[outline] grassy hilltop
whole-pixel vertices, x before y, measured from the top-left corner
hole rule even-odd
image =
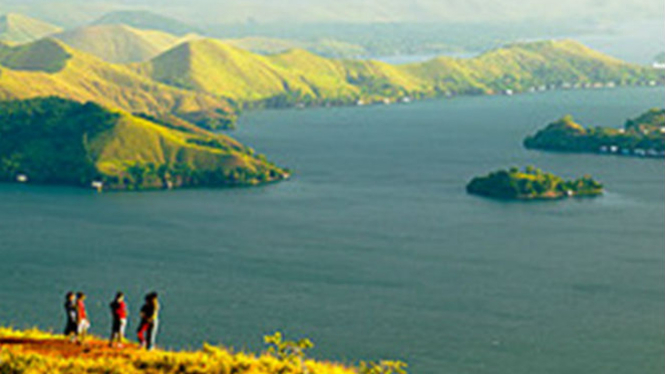
[[[283,341],[279,335],[266,340],[273,349],[261,354],[235,352],[226,348],[207,345],[197,351],[172,352],[159,350],[146,352],[131,344],[121,349],[109,349],[107,341],[92,339],[83,347],[70,342],[61,337],[35,330],[27,331],[19,331],[0,327],[0,373],[42,373],[54,374],[113,373],[132,374],[136,373],[163,374],[297,374],[305,372],[312,374],[405,374],[401,364],[388,361],[376,363],[362,363],[356,368],[336,363],[315,361],[298,354],[288,353],[290,346],[308,348],[311,344]]]
[[[167,123],[147,117],[142,118],[123,112],[110,110],[93,103],[82,104],[58,98],[47,98],[21,101],[0,102],[0,180],[13,181],[23,174],[30,182],[90,186],[94,181],[103,182],[106,189],[128,189],[133,190],[204,186],[220,186],[251,185],[281,180],[288,175],[286,171],[268,162],[264,157],[226,136],[211,133],[183,122],[171,121]]]
[[[172,114],[181,118],[205,127],[223,126],[235,120],[235,110],[226,100],[204,93],[188,91],[158,83],[153,80],[137,74],[126,66],[108,63],[97,58],[74,49],[55,39],[47,38],[32,43],[10,47],[0,47],[0,100],[23,99],[38,97],[56,96],[81,102],[93,101],[101,105],[126,111],[156,115]]]

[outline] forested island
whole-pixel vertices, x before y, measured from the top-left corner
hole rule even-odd
[[[652,109],[635,118],[627,120],[623,128],[612,128],[602,127],[586,128],[575,122],[572,116],[568,115],[552,123],[532,136],[527,137],[524,141],[524,146],[529,149],[536,149],[554,151],[577,152],[608,154],[643,157],[665,158],[665,109]]]
[[[574,180],[566,180],[551,173],[545,172],[529,165],[523,171],[515,167],[508,170],[500,170],[481,177],[474,178],[466,187],[467,193],[500,199],[511,200],[548,200],[572,197],[588,197],[602,195],[604,186],[588,175]]]
[[[289,172],[267,161],[264,156],[226,136],[212,133],[183,121],[168,117],[160,119],[145,115],[139,116],[112,110],[90,102],[84,104],[64,99],[52,97],[0,102],[0,181],[16,181],[24,183],[57,184],[91,187],[101,190],[130,190],[163,189],[183,187],[210,187],[254,185],[282,180],[289,177]]]

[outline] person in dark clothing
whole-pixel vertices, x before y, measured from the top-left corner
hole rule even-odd
[[[121,346],[124,339],[127,322],[127,306],[122,292],[118,292],[110,305],[112,317],[112,329],[109,344],[112,347],[116,343]]]
[[[142,307],[140,313],[141,321],[137,333],[139,341],[142,347],[146,348],[148,350],[152,350],[155,346],[156,338],[158,327],[158,321],[159,307],[158,296],[156,292],[153,292],[145,296],[145,303]]]
[[[76,337],[78,329],[77,322],[77,311],[76,298],[74,292],[69,292],[66,294],[64,306],[66,314],[66,325],[64,331],[64,335],[74,341]]]

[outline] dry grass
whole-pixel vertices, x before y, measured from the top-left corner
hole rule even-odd
[[[54,374],[97,373],[121,373],[126,374],[141,373],[168,374],[172,373],[211,374],[274,374],[278,373],[343,374],[357,373],[356,369],[339,364],[309,360],[305,360],[301,366],[300,362],[287,359],[279,359],[266,353],[258,354],[234,352],[226,348],[204,345],[202,349],[197,351],[174,352],[158,350],[147,352],[139,349],[134,345],[128,345],[123,348],[109,348],[106,341],[92,338],[83,346],[72,343],[63,338],[36,330],[20,331],[0,327],[0,373],[50,373]]]

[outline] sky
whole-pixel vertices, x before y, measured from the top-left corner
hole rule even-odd
[[[61,23],[86,23],[108,11],[134,9],[149,10],[190,22],[199,22],[209,24],[253,21],[260,22],[486,22],[575,20],[598,22],[619,22],[627,20],[654,19],[665,20],[665,2],[660,0],[447,0],[0,0],[0,13],[17,12]]]

